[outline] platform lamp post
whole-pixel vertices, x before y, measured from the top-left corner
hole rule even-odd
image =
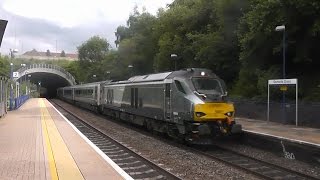
[[[30,95],[31,92],[31,83],[30,84],[31,74],[28,74],[28,86],[29,86],[29,88],[26,88],[26,94],[28,95],[29,94]],[[27,89],[29,90],[27,91]],[[27,87],[27,86],[26,86]]]
[[[25,68],[26,66],[26,64],[21,64],[20,63],[21,67]],[[26,72],[24,76],[25,76],[25,81],[24,81],[26,85]],[[22,81],[20,77],[20,83],[21,85],[21,81]],[[27,92],[27,91],[26,90],[26,92]]]
[[[134,66],[130,64],[129,66],[128,64],[128,67],[130,71],[130,76],[133,76],[133,68]]]
[[[26,70],[25,73],[25,91],[26,89],[25,93],[27,96],[28,92],[27,94],[28,90],[27,92],[28,88],[28,84],[27,80],[29,75],[28,73],[30,72]],[[31,75],[30,74],[30,76],[31,76]]]
[[[282,30],[283,34],[283,68],[282,66],[283,74],[283,79],[287,78],[286,77],[285,65],[286,61],[286,54],[285,41],[286,33],[285,28],[286,30],[285,25],[280,25],[282,26],[277,26],[275,29],[275,31],[281,32]],[[285,104],[285,91],[283,90],[283,117],[285,123],[286,121],[286,112],[285,107],[286,109]]]
[[[10,81],[11,79],[10,84],[10,95],[9,104],[10,102],[9,106],[9,110],[13,110],[13,83],[12,85],[13,77],[13,63],[10,63]]]
[[[172,54],[170,55],[171,59],[175,60],[174,61],[174,70],[178,69],[177,68],[177,56],[178,58],[177,54]]]
[[[38,81],[39,93],[39,97],[41,97],[41,81]]]
[[[95,74],[93,74],[92,77],[92,82],[95,82],[96,80],[97,75]]]
[[[13,110],[13,86],[12,81],[13,83],[13,64],[12,62],[14,57],[14,53],[16,53],[19,51],[16,49],[10,49],[10,56],[11,60],[10,67],[10,81],[11,79],[10,88],[10,94],[9,105],[9,109],[12,110]]]
[[[109,77],[110,75],[110,71],[108,71],[106,72],[107,76],[107,79],[111,77]]]

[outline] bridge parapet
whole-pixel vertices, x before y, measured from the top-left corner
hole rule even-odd
[[[56,74],[64,78],[68,81],[70,85],[74,85],[76,84],[75,79],[70,73],[61,67],[56,65],[48,64],[30,64],[32,65],[28,65],[19,69],[18,70],[19,74],[17,78],[15,79],[18,79],[24,76],[32,73],[41,72],[51,73]]]

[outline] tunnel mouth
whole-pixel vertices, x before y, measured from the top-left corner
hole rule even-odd
[[[27,80],[31,82],[32,84],[36,84],[37,86],[37,91],[40,92],[40,97],[45,98],[51,99],[56,97],[57,88],[68,86],[72,85],[68,82],[68,80],[58,75],[53,73],[43,72],[33,72],[35,73],[31,73],[27,74],[32,76],[30,77],[21,76],[17,81],[22,82]]]

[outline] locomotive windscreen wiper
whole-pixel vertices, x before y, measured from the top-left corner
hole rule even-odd
[[[195,94],[199,96],[202,96],[204,99],[208,97],[204,94],[197,92],[199,91],[194,91]]]

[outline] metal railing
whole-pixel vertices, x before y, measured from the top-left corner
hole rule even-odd
[[[22,105],[29,99],[29,95],[22,95],[14,99],[14,105],[11,110],[13,110],[17,109]]]

